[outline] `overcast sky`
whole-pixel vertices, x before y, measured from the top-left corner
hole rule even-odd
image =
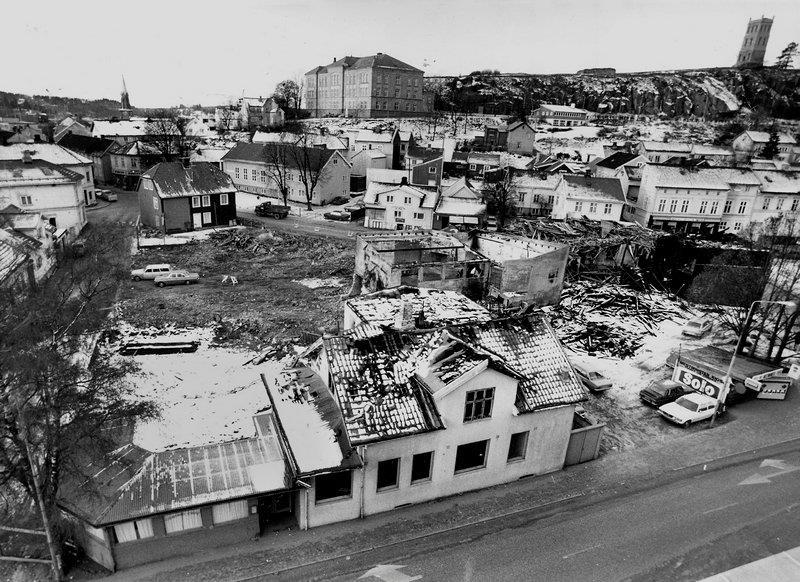
[[[433,75],[466,73],[478,69],[539,73],[572,72],[585,67],[610,66],[621,72],[733,65],[749,17],[776,16],[766,55],[768,65],[791,40],[800,41],[800,0],[208,0],[138,0],[123,3],[105,0],[41,0],[34,2],[2,2],[4,56],[0,62],[0,90],[77,97],[118,99],[123,73],[134,106],[147,107],[200,103],[210,106],[244,94],[270,95],[276,83],[342,56],[388,53]]]

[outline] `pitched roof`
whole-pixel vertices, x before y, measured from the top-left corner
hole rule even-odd
[[[690,169],[672,166],[649,164],[644,168],[643,175],[644,179],[656,186],[667,188],[674,188],[728,190],[731,184],[738,184],[759,185],[760,181],[752,171],[747,169],[723,168],[698,168]]]
[[[299,146],[282,143],[269,143],[263,144],[255,143],[237,142],[236,146],[223,156],[221,160],[233,160],[266,163],[270,159],[272,148],[286,148],[285,159],[288,166],[294,169],[299,169],[293,152],[301,154]],[[312,147],[307,148],[310,164],[315,171],[324,166],[337,151],[325,148]]]
[[[151,178],[160,198],[174,198],[222,193],[231,193],[237,191],[229,175],[221,170],[214,164],[206,162],[197,163],[186,168],[179,162],[162,162],[152,167],[145,172],[141,178]]]
[[[0,184],[11,185],[17,185],[28,184],[32,185],[43,184],[64,183],[81,182],[83,176],[64,167],[42,160],[33,160],[29,162],[24,162],[20,160],[0,160]]]
[[[640,155],[626,152],[619,151],[614,153],[600,161],[595,165],[601,167],[613,169],[619,168],[639,156]]]
[[[769,141],[770,133],[765,131],[746,130],[742,133],[747,135],[753,142],[766,144]],[[791,136],[785,133],[781,132],[778,135],[780,145],[781,144],[795,144],[796,140]]]
[[[91,155],[97,153],[103,153],[116,143],[110,139],[92,137],[71,133],[67,133],[58,141],[58,145],[73,151],[79,152],[85,155]]]
[[[364,323],[385,326],[394,326],[397,316],[406,304],[411,306],[411,314],[417,326],[421,328],[459,323],[488,321],[491,317],[489,311],[456,291],[451,290],[431,289],[402,286],[347,299],[346,306]]]
[[[25,242],[18,239],[14,234],[13,230],[1,228],[0,231],[0,284],[2,284],[10,274],[23,265],[24,265],[28,258],[28,246]]]
[[[800,173],[796,172],[789,172],[773,170],[753,170],[753,174],[759,179],[761,186],[762,193],[790,194],[800,194]]]
[[[646,151],[662,151],[678,153],[691,153],[692,144],[689,143],[675,142],[649,141],[643,140],[640,142]]]
[[[550,104],[546,104],[542,103],[539,107],[555,112],[563,112],[561,113],[574,112],[589,113],[587,110],[569,106]]]
[[[377,54],[363,57],[347,56],[340,59],[336,59],[328,65],[322,66],[317,66],[305,73],[307,75],[327,72],[328,68],[339,67],[352,68],[357,69],[378,67],[399,69],[416,72],[422,72],[421,70],[399,60],[386,54],[378,53]]]
[[[408,158],[421,159],[423,164],[424,163],[443,157],[443,149],[420,147],[413,146],[415,147],[409,147],[406,156]]]
[[[567,198],[575,198],[597,200],[606,200],[616,202],[625,202],[625,199],[621,181],[617,178],[596,177],[592,176],[588,177],[585,176],[564,174],[564,183],[567,188]]]
[[[142,121],[124,120],[117,121],[103,120],[98,120],[93,122],[92,133],[94,137],[122,136],[128,137],[132,136],[144,136],[146,133],[146,122]]]
[[[442,199],[449,198],[469,200],[480,202],[482,199],[482,195],[474,189],[469,181],[466,177],[462,177],[452,183],[443,187],[441,195]]]
[[[364,197],[364,203],[368,205],[376,205],[378,202],[378,195],[389,192],[393,192],[398,197],[407,195],[413,198],[419,199],[419,208],[435,208],[438,200],[438,189],[426,189],[422,187],[405,184],[400,185],[392,184],[385,184],[378,182],[371,182]]]
[[[85,157],[66,148],[59,144],[41,143],[33,144],[13,144],[6,146],[0,147],[0,160],[22,160],[24,152],[28,152],[32,159],[37,160],[43,160],[56,165],[76,165],[91,164],[92,160]]]
[[[115,143],[110,149],[108,153],[118,155],[141,156],[160,156],[159,150],[150,144],[139,140],[121,143]]]

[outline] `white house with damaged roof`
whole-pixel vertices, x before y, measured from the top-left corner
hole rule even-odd
[[[365,211],[364,227],[385,230],[425,230],[433,228],[434,214],[438,201],[439,196],[437,187],[429,187],[414,186],[407,184],[387,184],[376,182],[371,182],[364,197]]]
[[[556,197],[551,216],[555,219],[559,219],[587,217],[592,220],[604,220],[619,221],[625,204],[625,198],[621,180],[617,178],[596,177],[564,174],[556,190]]]
[[[474,228],[482,226],[486,215],[487,207],[480,192],[474,189],[465,176],[442,188],[438,205],[435,212],[434,227],[442,229],[453,226],[460,228]]]
[[[553,174],[543,173],[527,173],[519,175],[515,175],[512,181],[512,193],[514,197],[514,201],[518,214],[525,216],[550,216],[555,205],[555,201],[558,194],[557,190],[563,178],[563,174],[557,173]]]
[[[363,465],[359,470],[345,468],[307,479],[303,522],[311,527],[386,511],[411,503],[417,503],[554,471],[563,468],[577,404],[586,399],[586,393],[566,357],[558,339],[542,316],[531,316],[445,326],[433,329],[396,330],[361,324],[337,336],[323,338],[314,366],[334,397],[342,417],[347,440],[355,449]]]

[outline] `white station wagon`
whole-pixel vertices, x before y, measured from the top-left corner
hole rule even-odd
[[[676,401],[665,404],[658,409],[658,413],[667,420],[683,427],[687,427],[694,422],[710,419],[714,414],[715,407],[717,402],[715,398],[697,392],[693,392],[680,397]],[[719,413],[724,412],[724,405],[720,405]]]
[[[153,280],[157,277],[165,275],[172,271],[170,264],[153,264],[145,266],[143,269],[135,269],[131,271],[131,276],[134,281],[147,280]]]

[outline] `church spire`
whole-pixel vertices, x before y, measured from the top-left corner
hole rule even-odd
[[[129,119],[132,107],[131,106],[129,96],[124,77],[124,74],[122,77],[122,89],[120,103],[121,104],[120,111],[120,119]]]

